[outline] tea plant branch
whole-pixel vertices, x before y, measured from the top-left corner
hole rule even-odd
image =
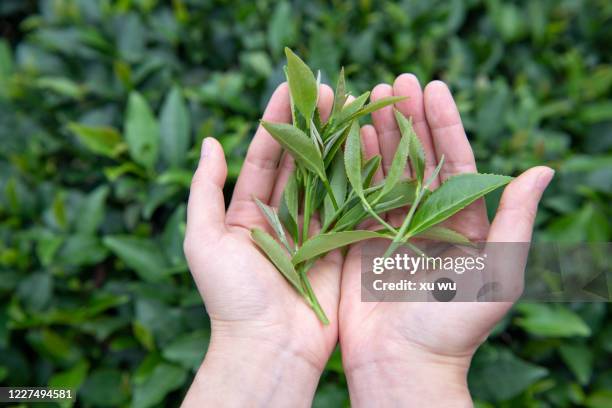
[[[382,238],[392,240],[384,256],[391,255],[402,243],[420,255],[424,253],[409,240],[419,237],[463,244],[468,240],[459,233],[437,225],[487,193],[508,183],[511,177],[486,174],[464,174],[449,178],[435,192],[428,189],[437,177],[444,162],[443,156],[429,180],[424,180],[425,153],[409,119],[395,109],[394,114],[401,136],[388,173],[383,182],[372,186],[373,177],[381,162],[380,155],[363,162],[359,119],[383,107],[394,104],[405,98],[401,97],[389,97],[368,103],[369,92],[365,92],[348,104],[343,70],[340,74],[331,115],[324,123],[317,106],[320,75],[316,77],[304,62],[290,50],[286,49],[287,61],[286,74],[289,85],[292,124],[261,121],[262,125],[277,142],[295,159],[296,167],[283,191],[278,211],[256,200],[259,207],[276,235],[277,240],[265,232],[256,230],[252,234],[253,240],[304,299],[324,325],[329,321],[309,281],[308,273],[317,260],[329,252],[367,239]],[[382,216],[388,211],[408,205],[409,210],[399,229],[389,224]],[[356,230],[360,222],[368,218],[373,219],[382,227],[376,231]],[[322,228],[312,236],[311,219],[317,214],[321,217]],[[414,180],[403,180],[409,163],[413,171]],[[291,246],[285,229],[293,241]],[[299,221],[300,202],[302,223]]]
[[[437,177],[444,163],[445,159],[444,155],[442,155],[436,168],[424,186],[417,178],[417,188],[416,186],[417,193],[416,197],[406,217],[391,244],[384,253],[383,257],[388,257],[393,253],[402,242],[408,243],[406,242],[413,236],[407,232],[417,208],[432,183]]]

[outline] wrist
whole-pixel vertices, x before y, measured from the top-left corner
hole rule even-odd
[[[395,347],[391,346],[384,350],[373,352],[367,352],[367,357],[363,356],[355,358],[351,361],[343,360],[350,392],[352,405],[356,407],[367,406],[373,402],[379,405],[388,406],[468,407],[473,406],[467,384],[467,377],[471,356],[439,356],[417,348]]]
[[[207,353],[184,402],[185,407],[198,406],[310,406],[321,374],[322,368],[308,358],[301,349],[286,337],[280,336],[275,339],[256,337],[250,338],[233,336],[229,333],[214,334],[214,329]]]

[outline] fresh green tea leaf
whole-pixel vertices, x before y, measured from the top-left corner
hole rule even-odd
[[[404,137],[409,139],[409,153],[411,165],[417,179],[422,183],[424,178],[425,160],[425,154],[421,143],[412,126],[412,121],[407,119],[402,113],[395,109],[394,112],[398,126],[402,135],[402,140]]]
[[[430,176],[425,182],[423,186],[423,188],[428,189],[438,176],[444,164],[445,160],[445,156],[446,155],[442,154],[438,163],[438,164]]]
[[[380,198],[375,207],[376,212],[384,212],[409,205],[415,200],[417,184],[414,180],[400,180],[393,188]],[[375,192],[372,192],[372,197],[374,196]]]
[[[371,158],[364,164],[362,172],[363,184],[364,190],[370,187],[373,179],[376,172],[380,166],[381,162],[381,155],[376,155]]]
[[[340,112],[347,100],[346,87],[344,69],[342,67],[339,75],[335,92],[334,102],[332,111],[331,118],[334,118]]]
[[[283,225],[293,240],[293,242],[298,242],[299,238],[299,231],[298,226],[296,222],[289,213],[286,202],[285,197],[285,192],[284,192],[279,206],[278,215]]]
[[[297,128],[291,125],[283,123],[274,123],[262,121],[262,126],[288,151],[289,151],[296,161],[318,175],[323,181],[326,177],[324,165],[320,153],[310,138],[303,132]]]
[[[347,177],[353,189],[358,196],[363,196],[362,165],[361,143],[360,136],[360,131],[358,122],[353,122],[346,141],[344,159],[345,157],[345,168]]]
[[[291,252],[292,250],[291,246],[288,241],[284,230],[279,218],[275,210],[271,207],[265,204],[255,197],[254,199],[256,203],[262,212],[270,226],[271,226],[277,235],[281,242],[285,246],[287,250]]]
[[[350,125],[346,125],[345,127],[341,127],[330,136],[326,141],[326,145],[324,151],[324,163],[326,168],[327,168],[335,156],[337,152],[345,141],[350,131]]]
[[[336,124],[339,126],[352,119],[355,114],[361,109],[367,100],[370,94],[369,91],[362,94],[352,101],[344,106],[338,115],[336,119]]]
[[[289,48],[285,48],[285,52],[287,59],[287,76],[292,99],[295,105],[299,111],[309,123],[312,118],[316,106],[318,94],[317,82],[310,68],[295,54]]]
[[[436,241],[447,242],[456,244],[469,245],[471,244],[470,240],[462,234],[451,229],[439,226],[433,226],[417,235],[415,238],[427,239]]]
[[[313,121],[311,121],[310,128],[310,135],[313,142],[318,148],[323,149],[324,145],[323,141],[318,130],[317,131],[317,127]]]
[[[347,179],[344,164],[344,156],[341,151],[336,156],[332,164],[330,180],[330,185],[338,206],[342,206],[346,198],[347,186]],[[326,195],[324,201],[323,223],[325,224],[328,220],[335,212],[333,204],[329,196]]]
[[[295,171],[294,170],[288,179],[287,183],[283,192],[283,198],[288,210],[289,214],[295,223],[299,222],[298,221],[299,198],[298,183]]]
[[[391,96],[389,97],[385,97],[373,102],[371,102],[355,113],[353,117],[355,119],[366,115],[381,109],[387,106],[392,105],[408,98],[407,96]]]
[[[409,150],[411,150],[411,146],[414,142],[408,133],[402,132],[395,154],[388,172],[382,189],[380,193],[381,197],[385,195],[389,191],[398,183],[406,168],[408,158]]]
[[[303,294],[302,286],[298,274],[286,252],[269,234],[264,231],[257,229],[253,229],[251,232],[251,236],[253,240],[258,246],[267,256],[270,260],[283,275],[296,289],[299,293]]]
[[[295,254],[292,259],[292,263],[296,265],[304,261],[315,258],[332,250],[343,247],[350,244],[364,240],[374,238],[383,238],[390,239],[390,237],[380,232],[364,230],[357,230],[355,231],[348,231],[327,233],[318,235],[307,241]]]
[[[379,203],[375,205],[374,210],[379,213],[383,213],[394,209],[403,207],[412,203],[415,196],[416,183],[411,180],[405,180],[399,182],[395,187],[379,200]],[[360,199],[354,198],[351,205],[348,206],[348,210],[337,220],[333,231],[340,231],[349,230],[353,228],[369,216],[368,212],[364,209]],[[373,200],[377,193],[377,190],[367,194],[367,200]]]
[[[445,182],[428,197],[416,211],[408,230],[409,235],[412,236],[426,230],[430,227],[443,221],[486,194],[496,189],[509,183],[512,179],[512,177],[491,174],[483,174],[472,173],[456,175],[450,178]]]

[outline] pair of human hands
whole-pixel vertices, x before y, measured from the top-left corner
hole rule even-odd
[[[511,307],[511,303],[363,303],[360,299],[360,245],[352,246],[344,257],[338,250],[319,260],[308,273],[312,286],[331,323],[323,326],[307,305],[251,241],[251,228],[270,229],[253,198],[277,208],[287,180],[293,168],[293,161],[260,125],[250,145],[227,212],[223,192],[227,169],[222,146],[212,138],[205,139],[199,165],[192,182],[184,247],[190,268],[211,320],[212,334],[207,355],[184,402],[184,406],[223,405],[309,406],[321,373],[331,353],[339,341],[352,404],[358,406],[375,401],[377,405],[471,406],[466,377],[472,355],[494,326]],[[415,75],[403,74],[392,85],[380,84],[372,90],[372,101],[393,95],[409,97],[394,106],[410,119],[427,155],[426,178],[432,173],[443,154],[445,161],[433,188],[452,175],[477,171],[475,159],[451,93],[444,83],[435,80],[422,89]],[[546,167],[528,169],[505,188],[495,219],[490,226],[482,198],[449,219],[449,227],[476,241],[507,242],[529,242],[539,199],[555,172]],[[373,124],[360,128],[365,159],[381,154],[382,165],[374,180],[381,181],[392,160],[400,138],[392,106],[373,113]],[[289,89],[285,83],[274,91],[262,119],[271,122],[291,122]],[[331,87],[321,84],[318,105],[323,121],[329,116],[334,101]],[[386,215],[387,221],[395,225],[401,224],[405,210],[396,210]]]

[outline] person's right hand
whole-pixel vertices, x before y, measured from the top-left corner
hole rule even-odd
[[[309,272],[311,284],[332,324],[324,326],[309,306],[251,240],[250,229],[259,228],[273,234],[253,197],[277,208],[286,182],[292,170],[292,160],[288,155],[281,159],[282,147],[260,126],[251,143],[226,213],[223,192],[227,169],[221,145],[211,137],[205,140],[199,166],[193,178],[189,199],[187,227],[184,247],[190,269],[210,316],[212,331],[210,345],[203,364],[184,402],[184,406],[309,406],[322,371],[337,342],[337,317],[341,264],[341,253],[335,252],[318,261]],[[273,94],[264,114],[264,120],[275,122],[290,122],[291,116],[288,86],[282,83]],[[330,115],[334,92],[327,86],[320,86],[319,108],[324,119]]]
[[[350,248],[343,267],[339,316],[339,339],[352,402],[355,406],[407,406],[471,406],[466,378],[472,355],[494,326],[512,306],[510,302],[472,303],[394,302],[361,303],[361,244]],[[431,174],[441,156],[445,155],[445,161],[434,188],[450,176],[462,173],[476,172],[476,164],[455,103],[447,86],[438,80],[430,83],[423,92],[415,75],[404,74],[397,78],[393,86],[382,84],[372,91],[372,100],[392,95],[409,97],[395,106],[399,111],[412,119],[415,130],[424,148],[427,159],[425,179]],[[554,173],[548,167],[535,167],[522,174],[506,187],[493,223],[489,226],[484,201],[479,200],[452,217],[446,225],[477,242],[529,242],[539,200]],[[391,106],[373,113],[374,126],[362,127],[362,137],[366,158],[381,153],[384,173],[392,161],[400,136]],[[399,226],[406,214],[406,209],[388,214],[389,223]]]

